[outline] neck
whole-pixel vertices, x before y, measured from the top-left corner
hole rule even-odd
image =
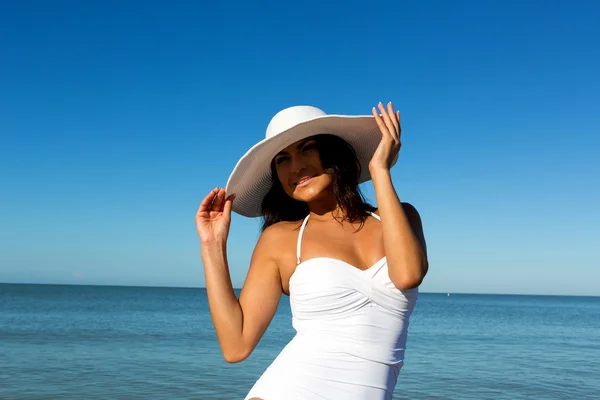
[[[321,199],[315,200],[308,203],[309,209],[310,214],[312,219],[319,221],[327,221],[335,219],[341,222],[345,218],[345,213],[344,211],[337,202],[333,194],[329,194],[329,195]]]

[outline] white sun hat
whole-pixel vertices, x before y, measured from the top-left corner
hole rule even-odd
[[[382,135],[373,116],[328,115],[323,111],[313,106],[293,106],[285,109],[277,113],[271,120],[266,131],[266,137],[248,150],[237,163],[227,182],[226,189],[227,196],[234,195],[232,210],[242,216],[253,217],[261,216],[262,201],[272,186],[271,163],[274,157],[282,150],[297,141],[319,134],[329,134],[337,136],[345,140],[353,147],[361,167],[360,183],[370,180],[368,165],[381,140]]]

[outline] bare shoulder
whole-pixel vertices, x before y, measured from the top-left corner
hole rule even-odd
[[[266,228],[261,234],[256,247],[256,251],[263,253],[266,256],[273,259],[279,260],[283,254],[281,250],[286,248],[295,249],[295,243],[302,221],[295,221],[293,222],[283,221],[274,224]]]
[[[301,223],[280,222],[268,227],[261,233],[253,251],[245,286],[252,287],[254,281],[264,283],[265,277],[269,276],[276,280],[279,288],[281,285],[281,266],[286,265],[289,260],[294,257],[293,250],[295,247],[288,245],[293,240],[292,235],[295,226],[300,226]],[[290,246],[291,251],[282,251]]]
[[[421,217],[418,211],[415,206],[408,202],[401,202],[404,212],[411,223],[411,225],[415,226],[416,225],[420,226],[422,224]],[[379,209],[378,208],[374,211],[378,216],[379,214]]]
[[[421,217],[415,206],[414,206],[410,203],[406,202],[402,202],[403,209],[412,226],[421,226],[422,224]]]
[[[302,221],[296,221],[292,222],[286,221],[281,221],[270,226],[265,229],[261,235],[261,239],[269,242],[269,243],[274,241],[276,242],[287,239],[291,236],[296,235],[301,226]]]
[[[406,216],[411,227],[414,232],[424,244],[424,239],[423,226],[421,216],[415,206],[410,203],[406,202],[401,202],[403,209]],[[376,209],[375,212],[379,216],[379,209]]]

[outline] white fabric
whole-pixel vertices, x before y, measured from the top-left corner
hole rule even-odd
[[[301,249],[302,239],[301,241],[304,231],[304,230],[308,221],[310,214],[303,220],[303,222],[300,229],[298,238],[297,243],[297,264],[298,266],[301,262]]]
[[[297,141],[319,134],[331,134],[342,138],[353,147],[361,167],[360,184],[370,179],[368,164],[381,140],[382,135],[373,116],[358,116],[328,115],[318,108],[310,106],[293,106],[285,109],[276,114],[268,125],[265,138],[247,151],[237,163],[229,177],[226,186],[226,196],[235,195],[232,205],[232,211],[247,217],[256,217],[261,215],[262,200],[271,188],[272,182],[270,165],[272,160],[278,152]],[[393,160],[392,165],[397,162],[397,157]]]
[[[265,400],[383,400],[391,399],[404,358],[409,320],[417,300],[418,289],[399,291],[389,279],[387,261],[385,257],[364,271],[337,259],[325,257],[319,257],[300,262],[301,241],[308,216],[299,233],[297,250],[299,263],[290,280],[290,301],[294,327],[297,333],[253,386],[245,400],[256,397]]]

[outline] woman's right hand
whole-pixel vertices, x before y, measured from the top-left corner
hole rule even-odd
[[[208,194],[201,203],[196,215],[196,222],[198,234],[200,238],[201,243],[205,244],[213,242],[226,242],[229,231],[231,219],[232,197],[225,199],[225,189],[221,189],[217,187]]]

